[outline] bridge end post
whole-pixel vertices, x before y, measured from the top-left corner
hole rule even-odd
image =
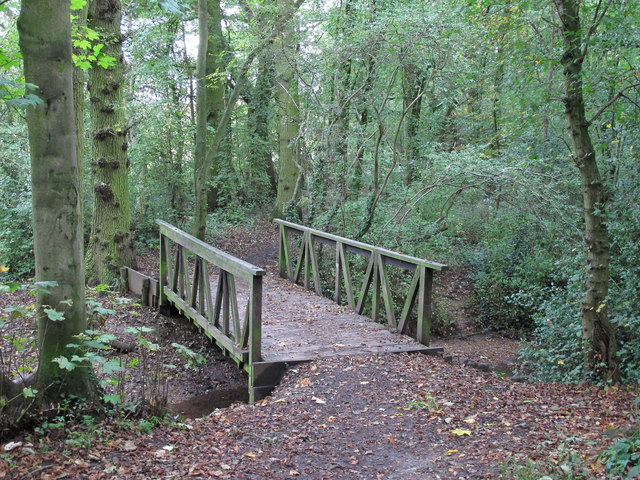
[[[250,402],[252,403],[261,398],[256,398],[256,389],[263,387],[261,375],[261,371],[256,369],[256,364],[262,361],[261,352],[261,345],[262,327],[261,323],[262,317],[262,276],[254,275],[252,281],[250,289],[250,310],[248,319],[249,323],[248,329],[249,341],[248,361],[249,365],[249,392]]]
[[[420,287],[418,297],[418,308],[417,331],[416,339],[422,344],[426,346],[430,346],[430,332],[432,316],[432,294],[433,270],[424,266],[420,266]]]

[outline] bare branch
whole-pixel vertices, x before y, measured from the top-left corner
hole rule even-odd
[[[615,95],[609,99],[587,123],[587,127],[593,124],[607,108],[617,101],[621,97],[623,97],[625,92],[629,89],[639,87],[640,83],[631,84],[624,87]]]

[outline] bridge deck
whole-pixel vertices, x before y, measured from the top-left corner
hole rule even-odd
[[[160,274],[156,289],[159,307],[173,305],[198,325],[241,366],[248,371],[251,401],[267,396],[289,364],[335,356],[408,352],[438,353],[442,348],[428,348],[431,310],[432,273],[447,266],[429,262],[287,222],[280,222],[279,273],[288,281],[268,273],[264,270],[205,243],[164,221],[156,221],[160,227]],[[340,290],[342,277],[350,309],[319,295],[321,291],[319,252],[314,241],[324,242],[335,248],[335,288]],[[393,312],[393,300],[386,271],[388,263],[412,272],[412,280],[398,322]],[[368,291],[371,295],[370,307],[376,320],[383,300],[387,323],[405,332],[412,305],[417,309],[416,339],[403,335],[353,312],[362,312]],[[364,256],[366,266],[361,287],[354,286],[348,254]],[[317,295],[296,284],[302,273],[305,288],[312,282]],[[297,245],[299,258],[295,260],[292,244]],[[353,293],[356,289],[360,291],[356,305]],[[300,242],[296,244],[295,234],[302,235]]]
[[[264,279],[262,335],[262,352],[263,362],[295,362],[342,355],[429,351],[430,349],[407,336],[394,333],[386,327],[335,303],[329,299],[318,296],[302,287],[268,274]]]

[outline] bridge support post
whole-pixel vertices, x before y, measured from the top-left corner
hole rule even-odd
[[[433,271],[423,266],[419,266],[420,286],[418,301],[417,335],[416,340],[428,347],[430,343],[430,332],[432,316],[432,291]]]

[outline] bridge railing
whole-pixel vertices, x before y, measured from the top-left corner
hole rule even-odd
[[[306,289],[312,283],[316,293],[322,296],[317,244],[324,244],[335,248],[335,265],[332,272],[334,277],[334,300],[340,304],[343,286],[348,307],[360,315],[363,311],[371,289],[371,315],[373,320],[378,321],[380,307],[383,303],[387,324],[402,333],[407,331],[412,310],[417,307],[415,338],[424,345],[429,345],[432,314],[432,295],[433,273],[448,268],[444,264],[432,262],[317,230],[280,219],[275,219],[280,229],[280,243],[279,254],[280,276],[298,284],[300,280]],[[398,319],[394,312],[392,290],[387,271],[387,265],[392,265],[414,273],[411,283],[403,303],[403,307]],[[366,268],[360,289],[354,288],[354,278],[351,272],[349,252],[366,258]],[[296,254],[292,248],[292,235],[300,237]]]
[[[211,338],[235,360],[249,370],[253,363],[261,361],[262,276],[266,273],[261,269],[217,249],[179,229],[161,220],[156,220],[160,230],[160,269],[158,295],[158,303],[160,307],[165,306],[170,303],[204,330],[207,335]],[[249,285],[249,293],[242,319],[238,306],[239,300],[236,290],[236,279],[241,279]],[[210,265],[218,269],[218,281],[215,297],[212,292],[209,271]]]

